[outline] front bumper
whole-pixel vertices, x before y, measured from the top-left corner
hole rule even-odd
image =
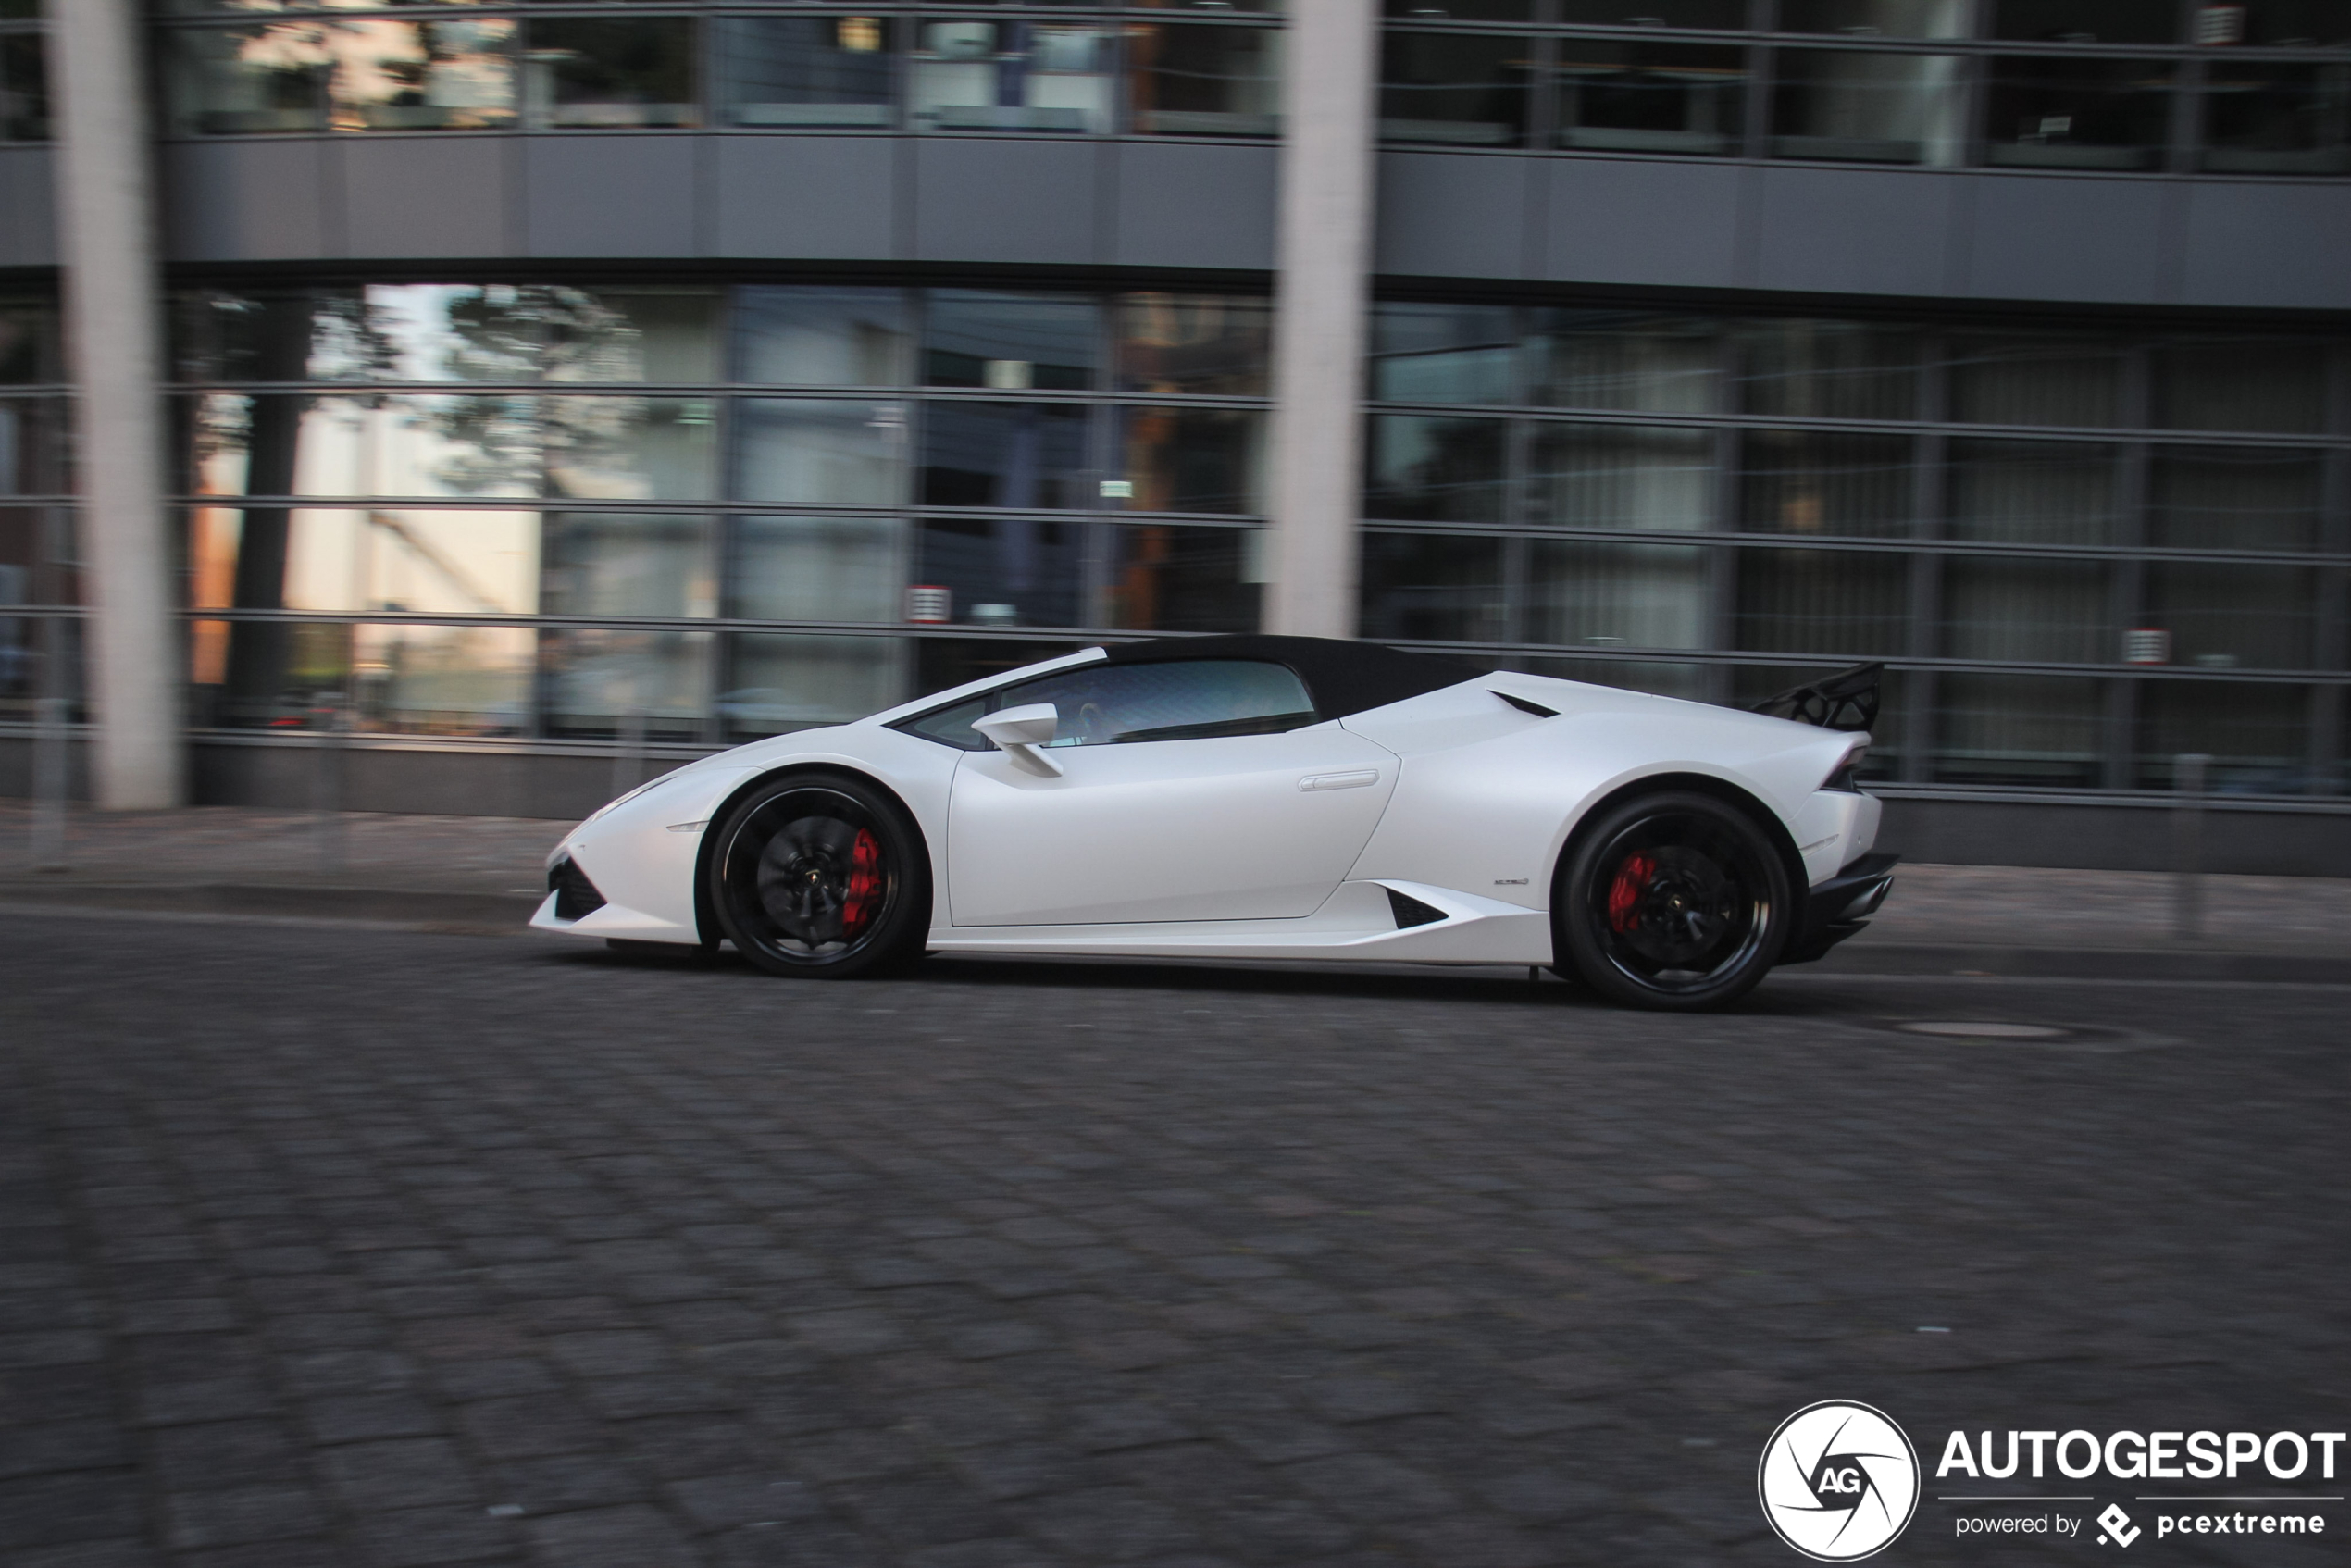
[[[1883,902],[1891,885],[1899,855],[1882,853],[1862,856],[1833,877],[1809,889],[1803,908],[1803,918],[1779,962],[1783,964],[1808,963],[1822,958],[1832,947],[1861,930]]]

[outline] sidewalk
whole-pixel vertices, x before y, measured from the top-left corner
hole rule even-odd
[[[345,814],[326,828],[312,815],[210,806],[155,813],[72,814],[66,872],[33,872],[29,865],[31,812],[23,801],[0,801],[0,905],[118,908],[182,913],[351,920],[487,932],[518,931],[541,897],[543,857],[569,825],[544,819]],[[2203,935],[2192,941],[2174,936],[2175,879],[2164,874],[1906,865],[1885,908],[1867,931],[1835,952],[1822,968],[1839,972],[2042,975],[2097,977],[2351,981],[2351,880],[2224,876],[2205,877]]]

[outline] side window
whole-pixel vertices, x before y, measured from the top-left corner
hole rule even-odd
[[[969,727],[972,722],[990,711],[989,698],[982,696],[899,724],[893,728],[964,751],[980,752],[991,750],[991,743]]]
[[[1314,723],[1313,703],[1297,675],[1283,666],[1238,660],[1191,660],[1158,664],[1101,665],[1058,672],[997,694],[999,707],[1013,707],[1051,702],[1060,711],[1060,727],[1052,746],[1077,746],[1276,733]]]

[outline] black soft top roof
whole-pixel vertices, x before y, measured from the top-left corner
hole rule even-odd
[[[1281,664],[1297,673],[1308,688],[1322,718],[1338,718],[1458,684],[1485,673],[1474,666],[1443,657],[1399,652],[1375,643],[1320,638],[1259,635],[1152,640],[1116,645],[1106,649],[1109,663],[1157,663],[1192,659],[1250,660]]]

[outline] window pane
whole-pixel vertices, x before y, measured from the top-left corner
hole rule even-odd
[[[2147,567],[2146,625],[2170,632],[2171,662],[2211,668],[2309,668],[2312,658],[2317,573],[2304,568],[2158,561]]]
[[[900,386],[912,380],[911,330],[905,297],[899,290],[749,287],[736,291],[733,317],[739,379],[754,383],[815,386]]]
[[[251,397],[217,393],[196,400],[191,423],[194,492],[206,495],[413,496],[534,496],[543,492],[545,455],[538,399],[527,395],[344,397],[333,395],[274,394]]]
[[[2308,700],[2307,688],[2250,682],[2204,682],[2162,680],[2145,683],[2140,697],[2140,732],[2135,783],[2141,789],[2168,790],[2177,788],[2175,759],[2182,753],[2204,753],[2213,759],[2207,772],[2208,788],[2227,794],[2301,794],[2311,781],[2307,752]]]
[[[1197,134],[1266,137],[1278,134],[1281,31],[1263,28],[1132,25],[1126,31],[1127,72],[1133,131],[1146,134]]]
[[[1909,558],[1896,554],[1803,550],[1747,550],[1739,553],[1735,637],[1737,648],[1881,658],[1903,651]]]
[[[728,615],[746,619],[893,622],[900,618],[905,572],[902,558],[902,525],[894,519],[778,516],[744,516],[735,518]]]
[[[1965,0],[1780,0],[1779,28],[1787,31],[1916,38],[1964,38],[1970,34],[1970,19]]]
[[[919,695],[945,690],[1079,651],[1084,644],[1076,642],[1041,642],[1006,638],[927,637],[914,641],[914,692]],[[959,731],[950,728],[945,733],[961,737],[953,742],[979,752],[992,749],[991,744],[969,730],[967,719]]]
[[[748,126],[834,127],[887,127],[894,123],[892,81],[895,22],[868,16],[719,18],[717,56],[723,75],[724,113],[728,123]]]
[[[595,514],[551,514],[545,525],[542,612],[549,615],[678,617],[713,616],[717,608],[707,520],[700,517]]]
[[[734,634],[728,639],[728,681],[716,702],[725,739],[737,741],[821,726],[849,722],[897,703],[905,686],[905,650],[896,638],[802,635]]]
[[[2121,350],[2110,341],[2045,336],[1964,339],[1957,347],[1951,376],[1952,417],[1964,422],[2097,427],[2120,424]]]
[[[737,495],[749,500],[792,504],[899,504],[904,496],[905,415],[903,404],[820,400],[744,399],[735,403],[740,447]]]
[[[1254,530],[1138,525],[1112,529],[1111,576],[1102,624],[1119,629],[1245,633],[1257,631],[1263,571],[1254,569],[1267,536]]]
[[[66,467],[68,406],[61,398],[0,398],[0,495],[63,494],[70,488]]]
[[[1750,531],[1901,538],[1910,532],[1911,445],[1908,438],[1756,430],[1743,438],[1742,528]]]
[[[44,37],[39,33],[0,35],[0,141],[29,142],[47,141],[50,134]]]
[[[2342,64],[2313,65],[2222,60],[2209,66],[2205,93],[2203,168],[2218,172],[2338,175],[2351,170],[2351,72]]]
[[[1501,420],[1382,414],[1371,419],[1370,465],[1365,503],[1369,515],[1398,519],[1468,522],[1499,522],[1504,512],[1506,426]]]
[[[1742,145],[1747,55],[1738,48],[1570,37],[1559,43],[1558,86],[1559,145],[1574,149],[1718,156],[1735,154]]]
[[[2084,43],[2177,43],[2177,8],[2143,0],[1996,0],[1992,37],[2006,39]]]
[[[1083,296],[1025,294],[958,290],[933,290],[928,293],[925,342],[924,382],[930,385],[1019,390],[1088,391],[1097,384],[1100,355],[1100,320],[1096,302]]]
[[[1125,504],[1128,509],[1192,513],[1263,513],[1264,417],[1249,411],[1193,408],[1126,409],[1118,410],[1124,431],[1125,482],[1133,487]]]
[[[1916,417],[1918,343],[1913,330],[1836,321],[1786,320],[1750,323],[1740,330],[1738,343],[1739,404],[1746,412],[1778,417],[1860,419],[1907,419]]]
[[[2326,45],[2351,44],[2351,6],[2343,0],[2243,0],[2236,7],[2241,13],[2242,36],[2234,41],[2267,47]]]
[[[45,302],[0,301],[0,384],[50,383],[63,380],[56,308]]]
[[[513,56],[518,28],[509,18],[406,22],[381,19],[330,24],[335,61],[329,79],[330,125],[337,131],[503,129],[513,124],[516,104]]]
[[[1535,495],[1543,521],[1568,528],[1698,532],[1712,526],[1715,489],[1711,435],[1706,431],[1553,425],[1537,427],[1533,450]]]
[[[189,135],[313,131],[321,129],[325,78],[335,58],[332,23],[303,21],[248,27],[175,30],[166,34],[169,50],[168,76],[172,133]]]
[[[545,703],[544,733],[560,738],[613,738],[618,736],[625,716],[641,711],[646,739],[663,743],[700,740],[706,705],[706,670],[711,641],[710,633],[605,629],[560,629],[542,632],[540,653]]]
[[[1954,165],[1961,162],[1964,138],[1959,56],[1794,49],[1781,52],[1772,110],[1772,153],[1776,156],[1882,163]]]
[[[350,682],[354,628],[343,624],[235,622],[227,624],[225,649],[218,633],[205,633],[195,641],[199,676],[218,676],[218,684],[195,693],[195,717],[200,724],[279,730],[317,730],[328,727]]]
[[[1936,782],[2019,787],[2095,787],[2101,779],[2103,691],[2097,682],[2049,678],[1967,675],[1945,674],[1937,680],[1934,753],[1928,763]]]
[[[1546,643],[1680,648],[1702,648],[1708,641],[1708,572],[1703,552],[1692,548],[1537,541],[1530,548],[1527,640]]]
[[[2168,140],[2171,66],[2164,61],[2100,59],[2076,56],[2001,56],[1992,61],[1986,112],[1986,156],[1995,165],[2132,169],[2158,167]]]
[[[1943,652],[1947,657],[2031,663],[2102,663],[2110,659],[2117,641],[2109,627],[2108,566],[2098,562],[2023,560],[1968,555],[1949,557],[1943,566]]]
[[[1954,441],[1949,449],[1951,494],[1950,536],[1958,540],[2002,542],[2108,544],[2121,537],[2116,502],[2117,450],[2092,444],[2030,442]]]
[[[1082,608],[1084,524],[1049,519],[931,518],[922,523],[916,582],[949,591],[948,615],[953,622],[989,626],[1080,626],[1088,623]]]
[[[1694,29],[1743,30],[1747,25],[1747,0],[1561,0],[1560,20],[1566,23],[1602,26],[1660,26]]]
[[[1052,702],[1061,713],[1060,730],[1051,746],[1143,742],[1281,732],[1314,721],[1314,705],[1299,676],[1283,666],[1251,661],[1202,659],[1138,665],[1091,665],[1049,675],[1001,694],[1002,708]]]
[[[1150,292],[1124,294],[1117,303],[1117,384],[1121,390],[1162,393],[1262,395],[1268,391],[1273,320],[1271,302],[1254,297]]]
[[[1516,378],[1517,336],[1515,313],[1508,306],[1388,302],[1375,305],[1372,325],[1372,396],[1376,400],[1411,403],[1506,404],[1517,401]]]
[[[1362,537],[1362,634],[1370,640],[1508,641],[1507,594],[1503,584],[1502,541],[1487,538],[1375,532]]]
[[[2308,551],[2319,546],[2321,518],[2321,459],[2312,453],[2211,448],[2158,450],[2154,466],[2149,543],[2160,547],[2239,550]]]
[[[2183,341],[2161,345],[2156,352],[2156,422],[2172,429],[2294,433],[2322,430],[2325,425],[2327,346],[2322,342],[2272,339]]]
[[[1720,328],[1710,321],[1683,317],[1647,317],[1605,312],[1545,311],[1540,320],[1532,402],[1569,407],[1703,414],[1714,410],[1721,356]]]
[[[1384,0],[1384,14],[1389,18],[1442,20],[1490,20],[1523,21],[1535,19],[1535,0]]]
[[[908,62],[908,91],[912,123],[921,129],[1105,133],[1113,129],[1113,56],[1115,32],[1110,28],[991,19],[926,19],[916,25],[916,42]]]
[[[1022,508],[1090,508],[1100,504],[1098,478],[1087,460],[1088,409],[1073,404],[933,403],[924,413],[921,500],[925,505]]]
[[[353,697],[355,727],[366,731],[459,736],[519,736],[529,734],[535,635],[527,628],[405,625],[365,625],[354,628]]]
[[[1383,140],[1466,145],[1522,145],[1525,140],[1532,41],[1521,38],[1389,31],[1383,40],[1378,134]]]
[[[1512,654],[1501,659],[1495,667],[1689,701],[1703,701],[1710,686],[1710,673],[1705,666],[1643,659],[1557,658]]]
[[[530,25],[524,79],[525,98],[533,124],[554,127],[682,127],[699,124],[694,63],[694,23],[685,19],[534,19]]]
[[[715,428],[713,404],[703,400],[606,396],[541,399],[548,494],[583,499],[686,500],[707,498],[715,493]]]
[[[717,315],[721,296],[717,290],[687,288],[546,288],[529,291],[530,307],[541,317],[543,378],[550,382],[695,383],[716,380],[720,374]]]
[[[200,602],[224,606],[333,611],[402,611],[445,614],[531,614],[540,611],[540,518],[532,512],[421,509],[205,508],[198,513]]]

